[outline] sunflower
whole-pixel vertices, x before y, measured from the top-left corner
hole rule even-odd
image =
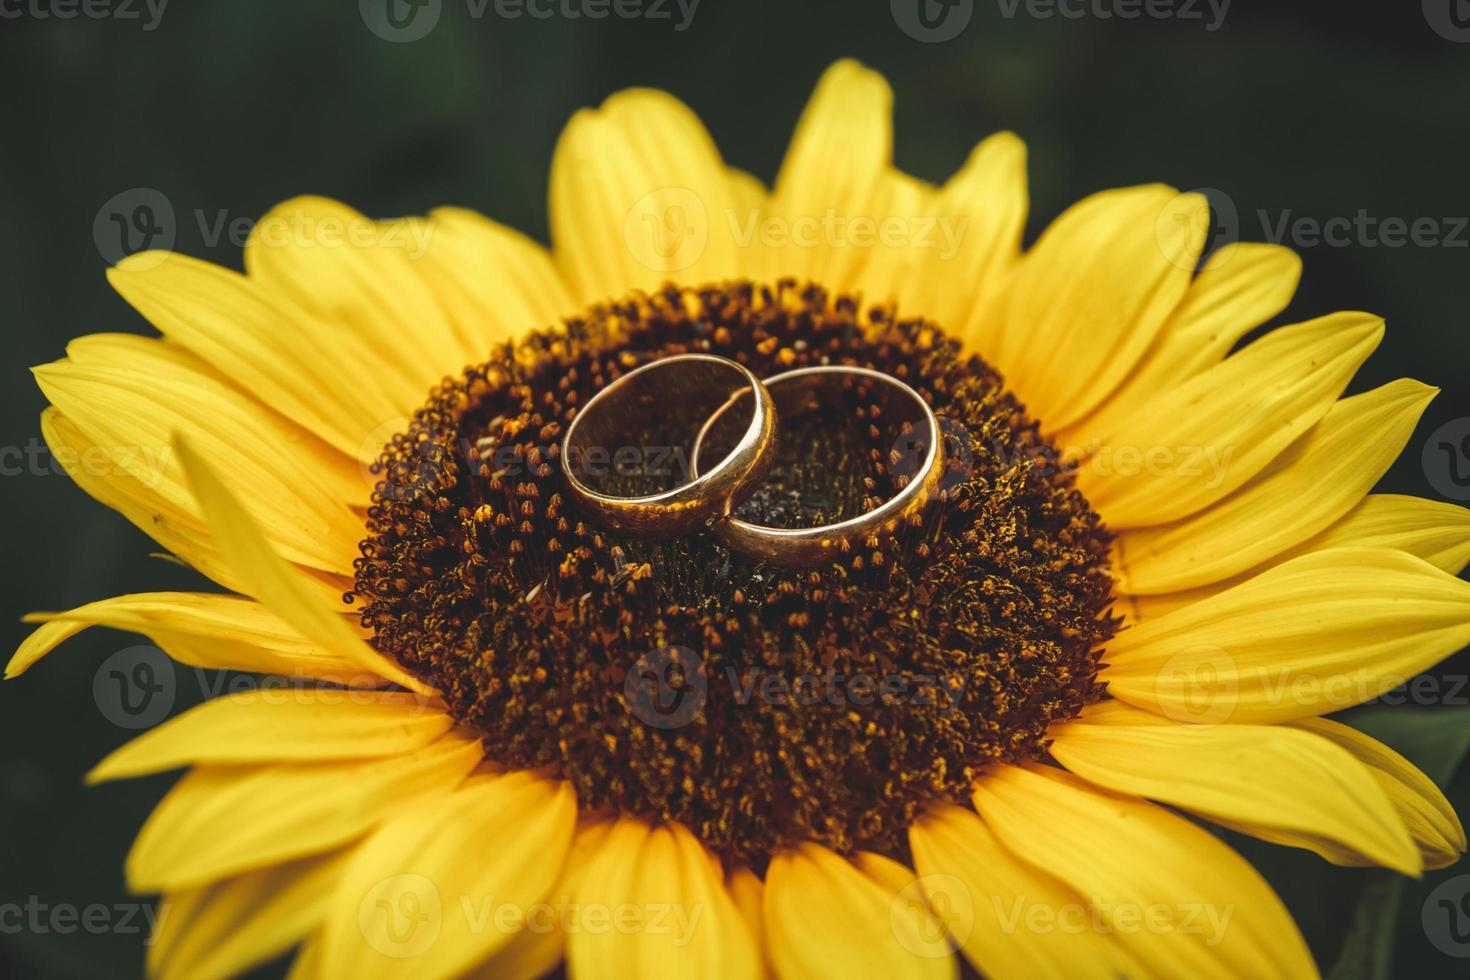
[[[133,594],[47,615],[8,667],[10,677],[93,625],[143,633],[181,664],[261,675],[261,683],[186,711],[102,760],[93,782],[188,768],[145,824],[125,865],[129,884],[167,907],[147,963],[157,977],[225,977],[297,949],[293,976],[538,976],[564,966],[572,976],[956,976],[968,964],[986,976],[1312,976],[1317,970],[1295,923],[1262,877],[1202,822],[1352,864],[1413,874],[1453,863],[1466,847],[1460,822],[1433,783],[1387,747],[1323,715],[1376,697],[1470,642],[1470,512],[1441,503],[1369,492],[1408,440],[1434,390],[1410,379],[1340,397],[1384,332],[1380,318],[1349,311],[1245,337],[1287,307],[1301,266],[1286,248],[1237,242],[1205,255],[1208,202],[1160,184],[1105,191],[1078,202],[1022,251],[1027,204],[1024,145],[1009,133],[989,137],[942,187],[891,166],[890,92],[880,76],[847,60],[827,70],[803,114],[773,190],[725,163],[695,115],[666,93],[630,90],[572,118],[556,147],[549,186],[553,250],[459,208],[381,223],[317,197],[280,204],[253,229],[241,274],[166,252],[134,254],[109,271],[110,282],[163,336],[90,335],[38,370],[48,445],[78,482],[224,591]],[[622,372],[688,350],[734,357],[760,374],[819,363],[863,364],[907,381],[944,417],[948,452],[940,499],[893,534],[852,548],[828,567],[794,572],[748,563],[702,534],[671,542],[627,541],[588,524],[562,496],[556,448],[578,406]],[[854,390],[843,413],[784,429],[776,476],[745,510],[774,522],[821,519],[870,505],[901,479],[876,407]]]

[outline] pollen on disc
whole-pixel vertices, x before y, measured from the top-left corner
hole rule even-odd
[[[1097,651],[1118,627],[1110,612],[1109,536],[1041,431],[993,368],[947,337],[940,326],[786,279],[772,285],[741,282],[641,293],[596,307],[565,325],[488,352],[485,363],[442,385],[383,454],[354,591],[377,648],[438,688],[459,723],[482,734],[487,757],[510,768],[542,768],[572,783],[581,807],[681,821],[720,855],[760,868],[774,850],[801,841],[902,855],[909,824],[927,803],[965,801],[974,778],[989,765],[1038,758],[1049,727],[1099,697]],[[732,358],[760,376],[818,364],[856,364],[899,377],[925,398],[944,423],[947,462],[939,499],[906,525],[853,547],[828,567],[793,571],[766,567],[725,551],[709,534],[658,542],[619,538],[579,515],[562,489],[558,444],[579,406],[619,375],[656,358],[694,351]],[[770,482],[740,512],[758,523],[788,526],[839,519],[876,505],[902,483],[913,436],[871,392],[856,386],[841,405],[803,416],[781,431],[781,453]],[[618,475],[629,493],[654,475],[634,467]],[[630,421],[628,445],[651,438]]]

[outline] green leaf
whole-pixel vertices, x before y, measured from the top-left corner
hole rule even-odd
[[[1420,708],[1404,706],[1369,705],[1339,714],[1336,719],[1380,740],[1405,756],[1443,788],[1449,784],[1470,747],[1470,706]]]
[[[1387,872],[1374,872],[1360,894],[1352,923],[1335,964],[1328,976],[1329,980],[1386,980],[1393,976],[1426,976],[1424,964],[1408,970],[1403,960],[1423,960],[1427,946],[1403,920],[1412,911],[1417,925],[1417,907],[1445,872],[1415,882]],[[1470,747],[1470,707],[1419,708],[1372,705],[1346,712],[1337,719],[1381,740],[1410,760],[1442,787],[1449,785]],[[1402,943],[1395,957],[1396,938],[1402,934],[1405,940],[1421,940]]]
[[[1352,922],[1336,964],[1328,975],[1328,980],[1377,980],[1391,976],[1397,915],[1403,892],[1404,878],[1391,872],[1376,870],[1360,894]]]

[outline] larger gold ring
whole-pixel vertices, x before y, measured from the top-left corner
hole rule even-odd
[[[653,361],[621,376],[592,397],[574,416],[561,446],[561,465],[572,495],[606,527],[643,538],[685,535],[729,514],[762,484],[774,460],[776,412],[769,392],[747,368],[726,358],[703,354],[684,354]],[[621,455],[631,456],[631,467],[648,466],[657,456],[662,475],[681,457],[682,445],[654,447],[628,445],[629,420],[647,419],[661,407],[682,408],[729,389],[733,380],[735,393],[718,408],[717,415],[748,394],[753,398],[751,419],[727,455],[703,475],[687,464],[688,480],[660,493],[638,496],[618,496],[596,489],[583,480],[596,460],[621,471]]]
[[[903,520],[923,507],[931,499],[943,473],[943,437],[938,420],[924,399],[912,388],[890,375],[864,368],[848,366],[820,366],[789,371],[763,380],[781,415],[788,419],[811,406],[800,397],[825,384],[863,378],[884,385],[909,405],[917,425],[918,465],[895,495],[876,508],[854,518],[818,527],[786,528],[763,526],[730,515],[709,528],[730,550],[776,565],[801,568],[839,560],[852,543],[876,534],[891,534]],[[697,436],[691,454],[691,471],[698,475],[702,445],[721,415],[736,402],[736,395],[707,420]]]

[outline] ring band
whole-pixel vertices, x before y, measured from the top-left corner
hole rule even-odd
[[[641,537],[669,537],[690,533],[732,512],[764,482],[774,461],[776,413],[770,393],[748,369],[732,360],[708,354],[682,354],[655,360],[623,375],[599,391],[575,414],[561,446],[562,469],[574,498],[609,528]],[[641,496],[613,496],[588,486],[576,471],[595,449],[624,444],[627,418],[648,417],[644,410],[635,414],[621,410],[642,401],[643,407],[683,404],[697,397],[707,397],[721,375],[728,375],[741,386],[714,413],[720,415],[748,392],[754,396],[751,421],[728,454],[704,475],[691,464],[688,481],[663,492]]]
[[[893,531],[904,518],[922,508],[931,498],[943,472],[943,440],[938,420],[923,398],[908,385],[887,374],[864,368],[848,366],[820,366],[790,371],[767,378],[764,383],[776,403],[778,412],[789,418],[801,408],[797,396],[838,379],[855,376],[879,382],[909,399],[917,411],[918,421],[927,436],[927,445],[916,471],[898,493],[878,507],[859,516],[831,524],[806,528],[784,528],[761,526],[729,515],[709,528],[727,547],[744,555],[777,565],[796,567],[819,565],[839,559],[847,545],[878,532]],[[697,435],[690,458],[692,472],[698,475],[700,454],[704,440],[721,414],[733,404],[738,394],[712,415]]]

